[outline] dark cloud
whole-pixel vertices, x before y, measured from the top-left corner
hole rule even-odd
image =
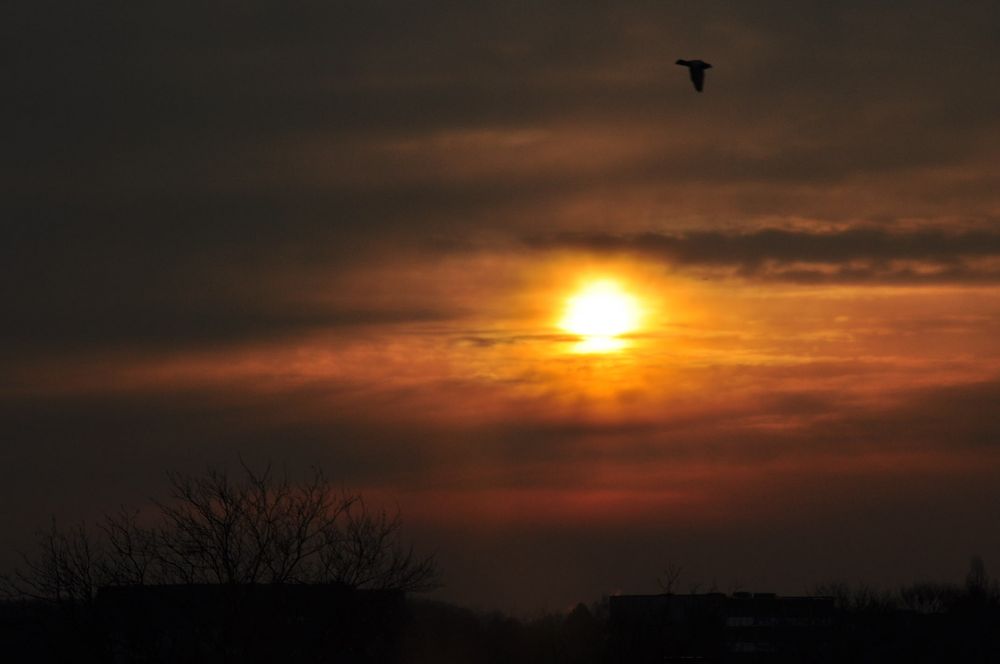
[[[819,467],[884,455],[904,460],[910,455],[932,454],[943,457],[981,454],[991,459],[1000,457],[1000,427],[989,406],[1000,396],[1000,382],[992,380],[969,384],[906,390],[886,396],[888,403],[880,404],[828,390],[770,391],[767,395],[738,403],[712,402],[695,412],[636,421],[588,424],[581,422],[527,423],[516,426],[493,426],[488,433],[476,433],[477,452],[519,468],[539,464],[552,466],[536,473],[541,485],[560,475],[557,469],[573,468],[569,481],[589,483],[594,468],[606,464],[663,469],[667,474],[672,465],[716,464],[721,470],[731,466],[763,467],[776,462]]]
[[[348,267],[363,261],[364,250],[351,243],[314,250],[290,248],[279,241],[252,247],[237,223],[228,224],[220,220],[178,223],[179,228],[137,228],[128,218],[99,224],[48,223],[46,219],[32,219],[30,223],[17,223],[6,230],[7,241],[0,251],[10,278],[0,283],[0,294],[6,322],[0,334],[5,352],[15,356],[30,349],[52,352],[108,347],[172,347],[178,349],[280,339],[325,329],[407,321],[445,320],[455,314],[425,302],[399,303],[390,308],[364,301],[364,293],[338,293],[337,280]],[[342,258],[338,267],[327,262],[339,254]],[[221,237],[233,233],[228,246]],[[323,267],[317,270],[318,255],[322,255]]]
[[[8,150],[10,174],[37,192],[59,177],[139,180],[144,186],[194,169],[208,178],[231,179],[225,157],[265,145],[287,151],[286,141],[315,133],[336,138],[404,136],[451,128],[549,126],[575,121],[622,129],[637,122],[685,132],[697,149],[666,155],[662,165],[716,181],[741,176],[826,179],[851,173],[961,158],[993,130],[998,97],[977,83],[996,73],[991,23],[993,8],[977,2],[944,13],[932,2],[905,9],[851,5],[788,9],[782,2],[767,2],[752,10],[712,4],[696,8],[680,3],[550,3],[497,7],[489,3],[315,3],[280,9],[267,3],[153,3],[138,7],[111,4],[86,12],[61,2],[18,3],[4,29],[15,76],[4,118],[13,130]],[[671,64],[679,52],[698,48],[719,62],[716,102],[701,100],[694,119],[682,74]]]
[[[847,449],[863,448],[916,450],[933,449],[941,452],[949,450],[981,450],[990,454],[1000,448],[1000,424],[990,411],[1000,396],[1000,381],[992,380],[975,383],[915,390],[897,405],[881,411],[860,412],[826,424],[824,438],[832,445],[842,446]]]
[[[148,283],[151,274],[200,261],[252,274],[277,269],[263,258],[277,251],[315,253],[335,265],[392,237],[424,239],[428,232],[454,236],[546,225],[557,230],[604,227],[618,220],[601,218],[607,206],[667,228],[677,219],[713,224],[739,214],[820,218],[893,214],[930,217],[995,210],[995,179],[913,172],[988,163],[994,152],[999,97],[982,82],[997,78],[992,5],[975,2],[945,11],[931,2],[903,9],[888,5],[789,6],[779,1],[739,10],[723,4],[647,3],[547,3],[497,7],[492,3],[307,3],[284,9],[265,3],[109,3],[87,10],[55,2],[15,3],[2,29],[11,79],[0,117],[8,132],[1,168],[5,178],[4,217],[15,238],[5,244],[11,254],[29,253],[38,271],[59,274],[66,264],[118,262],[122,279]],[[717,88],[697,106],[672,61],[691,50],[717,62]],[[427,139],[453,131],[536,132],[540,138],[517,150],[488,142],[464,151]],[[5,254],[4,279],[32,289],[36,272]],[[558,211],[589,206],[596,194],[604,202],[592,217],[574,218]],[[607,159],[605,152],[619,142],[639,145],[621,158]],[[540,171],[534,165],[552,151],[570,156]],[[503,156],[512,166],[464,174]],[[881,206],[870,200],[887,187],[896,200]],[[425,146],[409,157],[398,144],[416,140]],[[67,282],[88,283],[78,269]],[[596,149],[588,141],[593,134],[604,138]]]
[[[679,268],[693,267],[729,269],[736,276],[768,278],[803,283],[903,283],[994,282],[1000,278],[1000,234],[989,230],[950,231],[938,229],[897,230],[875,227],[831,231],[806,231],[769,228],[744,232],[705,231],[674,235],[647,233],[632,235],[597,233],[572,233],[530,237],[525,240],[528,247],[546,250],[572,249],[603,254],[626,253],[662,261],[669,266]]]

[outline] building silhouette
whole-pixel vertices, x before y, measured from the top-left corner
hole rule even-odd
[[[609,612],[610,648],[612,662],[644,663],[649,662],[816,662],[832,661],[835,618],[834,601],[829,598],[803,597],[780,597],[771,593],[706,593],[615,596],[610,598]]]
[[[97,595],[96,609],[105,630],[113,663],[149,662],[309,662],[332,661],[364,664],[394,661],[405,616],[404,593],[396,591],[360,590],[337,584],[197,585],[159,585],[104,588]]]

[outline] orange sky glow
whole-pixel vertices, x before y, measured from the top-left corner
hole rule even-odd
[[[741,575],[755,590],[800,593],[806,585],[836,578],[882,582],[958,578],[972,554],[1000,569],[1000,93],[997,3],[806,3],[793,13],[780,3],[580,2],[569,3],[306,3],[293,9],[250,1],[89,13],[70,3],[22,3],[5,22],[14,70],[2,125],[16,128],[4,145],[4,241],[0,243],[0,418],[3,423],[0,508],[0,567],[53,513],[72,523],[159,494],[166,470],[193,472],[248,460],[302,469],[321,464],[335,481],[398,509],[418,545],[440,552],[448,599],[487,606],[562,606],[616,591],[647,592],[668,560],[685,565],[692,582]],[[703,94],[694,91],[677,58],[702,58],[713,63]]]

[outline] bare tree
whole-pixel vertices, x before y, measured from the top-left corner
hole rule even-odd
[[[838,609],[853,612],[884,613],[893,610],[897,603],[893,593],[887,590],[881,590],[873,586],[863,583],[855,585],[842,581],[834,581],[815,585],[808,593],[814,596],[831,598]]]
[[[158,564],[159,553],[157,545],[157,535],[154,530],[142,527],[138,521],[139,511],[121,507],[118,513],[105,515],[101,528],[105,538],[105,556],[101,559],[102,576],[110,585],[143,585],[155,580]]]
[[[926,614],[943,613],[956,604],[961,594],[960,588],[952,584],[925,582],[919,582],[899,588],[899,605],[908,610]]]
[[[346,511],[359,498],[333,489],[318,470],[309,481],[294,486],[286,476],[276,477],[270,467],[259,473],[244,465],[242,477],[234,481],[224,470],[212,469],[197,477],[174,473],[169,475],[171,490],[169,500],[157,503],[161,524],[153,536],[157,544],[159,574],[168,579],[189,583],[275,583],[316,581],[320,555],[325,547],[338,546],[343,538],[338,536]]]
[[[0,577],[0,587],[5,595],[60,604],[88,604],[93,600],[99,587],[107,582],[100,562],[104,554],[82,523],[67,530],[61,530],[53,517],[48,529],[38,532],[36,538],[36,556],[22,555],[23,567]]]
[[[138,511],[125,509],[103,518],[100,541],[80,527],[64,533],[54,526],[40,537],[36,557],[25,557],[25,567],[6,578],[8,590],[25,597],[82,599],[92,597],[99,585],[310,583],[336,582],[359,588],[423,591],[438,586],[439,572],[434,556],[420,556],[402,542],[399,514],[369,509],[358,495],[334,488],[317,468],[305,482],[293,483],[285,474],[277,475],[269,465],[259,472],[242,463],[235,477],[223,469],[210,468],[202,475],[169,473],[169,498],[154,502],[149,526],[141,525]]]
[[[329,542],[321,550],[319,557],[321,561],[320,580],[345,583],[349,586],[379,589],[398,589],[417,592],[429,590],[436,586],[438,577],[435,560],[431,557],[419,557],[410,546],[404,545],[400,537],[401,523],[398,511],[390,515],[386,510],[370,511],[362,499],[358,498],[346,506],[343,529],[330,533],[339,540]]]
[[[974,555],[971,559],[965,583],[966,591],[970,597],[979,598],[984,598],[988,594],[989,588],[989,577],[987,573],[983,559],[978,555]]]
[[[673,562],[668,562],[664,569],[663,573],[656,579],[657,583],[664,594],[673,594],[683,570],[683,566]]]

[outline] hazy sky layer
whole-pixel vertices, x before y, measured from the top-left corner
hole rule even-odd
[[[439,596],[485,606],[558,608],[605,593],[655,591],[655,578],[668,563],[685,567],[680,584],[795,592],[833,578],[893,583],[921,578],[958,579],[973,553],[1000,571],[1000,147],[1000,9],[995,2],[753,2],[509,2],[101,3],[37,1],[13,3],[0,27],[6,66],[0,257],[0,451],[0,563],[52,514],[71,522],[159,493],[167,469],[193,470],[246,458],[304,468],[317,462],[342,483],[400,507],[410,535],[441,558],[447,586]],[[593,278],[614,278],[643,303],[643,325],[617,354],[587,354],[557,325],[568,297]],[[705,93],[696,94],[676,58],[709,60]]]

